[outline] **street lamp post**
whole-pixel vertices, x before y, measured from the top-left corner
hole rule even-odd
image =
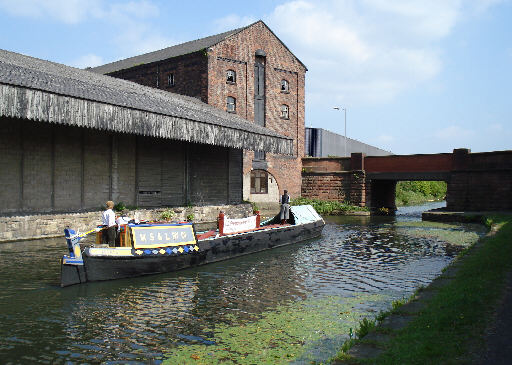
[[[347,127],[346,120],[346,114],[347,110],[346,108],[334,107],[333,109],[337,110],[341,110],[340,109],[344,111],[344,151],[344,157],[347,157],[347,138],[346,125]]]

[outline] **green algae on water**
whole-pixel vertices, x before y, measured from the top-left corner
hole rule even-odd
[[[433,239],[444,242],[454,246],[468,247],[476,243],[484,232],[483,226],[470,225],[450,224],[434,222],[397,222],[396,224],[397,228],[405,234],[412,237],[417,237]]]
[[[180,345],[170,350],[166,357],[165,364],[210,364],[214,363],[237,364],[284,364],[294,360],[309,363],[323,358],[326,360],[333,355],[348,337],[349,330],[356,327],[358,323],[367,313],[361,308],[361,304],[381,303],[391,301],[389,297],[378,294],[363,294],[353,297],[336,297],[312,298],[301,301],[278,305],[274,310],[262,313],[258,320],[230,325],[224,324],[217,325],[208,339],[212,345],[201,343],[196,343],[188,345]],[[321,346],[330,345],[330,355]],[[323,353],[319,354],[317,349],[322,349]]]

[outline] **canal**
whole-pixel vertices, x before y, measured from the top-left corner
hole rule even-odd
[[[382,310],[389,310],[393,301],[407,298],[419,287],[428,285],[454,258],[462,248],[476,241],[485,231],[479,226],[421,223],[421,211],[441,206],[442,202],[422,206],[401,208],[395,218],[379,217],[329,217],[321,239],[193,269],[162,275],[81,285],[60,289],[59,285],[59,258],[66,250],[63,238],[0,244],[0,359],[2,364],[17,363],[138,363],[198,364],[223,362],[244,364],[279,363],[309,364],[313,361],[322,362],[333,356],[364,316],[373,318]]]

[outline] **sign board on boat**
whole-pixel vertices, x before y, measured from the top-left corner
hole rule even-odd
[[[224,223],[223,234],[229,234],[246,231],[253,230],[256,226],[256,220],[257,216],[251,216],[251,217],[236,219],[225,219]]]
[[[194,232],[191,224],[180,224],[176,225],[165,225],[131,226],[133,241],[135,249],[152,248],[189,245],[196,243]]]

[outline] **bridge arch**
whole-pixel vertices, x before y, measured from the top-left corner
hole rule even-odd
[[[391,212],[396,209],[395,201],[396,181],[445,181],[447,185],[447,210],[458,210],[463,211],[476,210],[483,211],[512,210],[512,151],[502,151],[478,153],[472,153],[467,149],[455,149],[452,153],[408,155],[373,156],[366,157],[363,153],[353,153],[350,158],[303,158],[302,196],[322,199],[348,201],[353,204],[370,207],[374,210],[387,207]]]

